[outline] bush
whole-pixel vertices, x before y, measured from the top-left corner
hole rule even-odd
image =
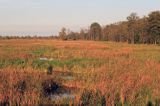
[[[46,96],[50,96],[50,95],[55,93],[56,92],[58,88],[60,88],[59,84],[54,81],[55,80],[49,79],[47,81],[46,79],[43,83],[42,81],[43,95]]]
[[[53,67],[51,66],[49,66],[47,70],[47,74],[50,75],[51,75],[53,71]]]

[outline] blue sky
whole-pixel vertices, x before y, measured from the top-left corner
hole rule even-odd
[[[128,15],[132,12],[137,12],[139,16],[143,16],[148,14],[150,12],[156,10],[160,10],[160,0],[0,0],[0,35],[53,35],[57,34],[61,27],[66,27],[76,31],[80,29],[81,28],[88,28],[91,23],[94,22],[99,22],[102,26],[115,22],[123,20],[125,20]]]

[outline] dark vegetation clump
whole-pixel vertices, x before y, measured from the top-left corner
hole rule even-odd
[[[120,94],[118,92],[115,96],[114,102],[114,106],[122,106],[122,103],[120,98]]]
[[[57,93],[55,92],[59,89],[57,88],[61,88],[59,87],[61,86],[52,79],[48,79],[43,82],[42,83],[43,95],[45,96],[49,96],[55,93]]]
[[[26,81],[19,81],[16,86],[16,89],[19,93],[24,94],[24,93],[26,89]]]
[[[4,101],[0,101],[0,106],[10,106],[9,102],[9,98],[5,98],[5,100]]]
[[[153,103],[150,101],[148,101],[147,106],[153,106]]]
[[[106,100],[104,95],[102,95],[102,94],[98,89],[96,92],[92,90],[84,90],[82,94],[80,99],[81,101],[80,105],[81,104],[83,106],[106,106]]]
[[[49,66],[47,70],[47,74],[50,75],[52,75],[53,71],[53,67],[51,66]]]

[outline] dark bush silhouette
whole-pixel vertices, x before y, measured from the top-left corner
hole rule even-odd
[[[2,102],[0,102],[0,106],[10,106],[9,102],[9,98],[8,97]]]
[[[47,79],[49,80],[45,80],[42,84],[43,94],[45,96],[50,96],[52,94],[56,93],[57,89],[60,88],[60,85],[56,83],[53,79]]]
[[[101,100],[102,106],[106,106],[106,101],[105,96],[102,96]]]
[[[53,67],[51,66],[49,66],[47,70],[47,74],[50,75],[52,75],[53,71]]]
[[[152,102],[150,101],[148,101],[147,106],[153,106]]]

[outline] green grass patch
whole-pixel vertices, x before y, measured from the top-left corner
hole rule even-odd
[[[0,62],[0,68],[3,68],[11,66],[14,67],[19,67],[23,68],[28,66],[28,60],[24,59],[21,59],[17,58],[15,59],[1,59]]]
[[[97,67],[103,64],[105,62],[102,60],[97,59],[81,58],[72,58],[74,59],[63,60],[55,59],[51,61],[44,60],[40,60],[38,59],[33,61],[32,63],[32,67],[40,69],[45,69],[50,65],[54,66],[55,67],[65,67],[65,65],[68,69],[72,69],[75,65],[77,65],[82,68],[86,68],[88,66],[92,66]]]
[[[28,53],[34,56],[38,57],[50,54],[56,50],[55,48],[48,46],[40,46],[39,48],[31,51]]]

